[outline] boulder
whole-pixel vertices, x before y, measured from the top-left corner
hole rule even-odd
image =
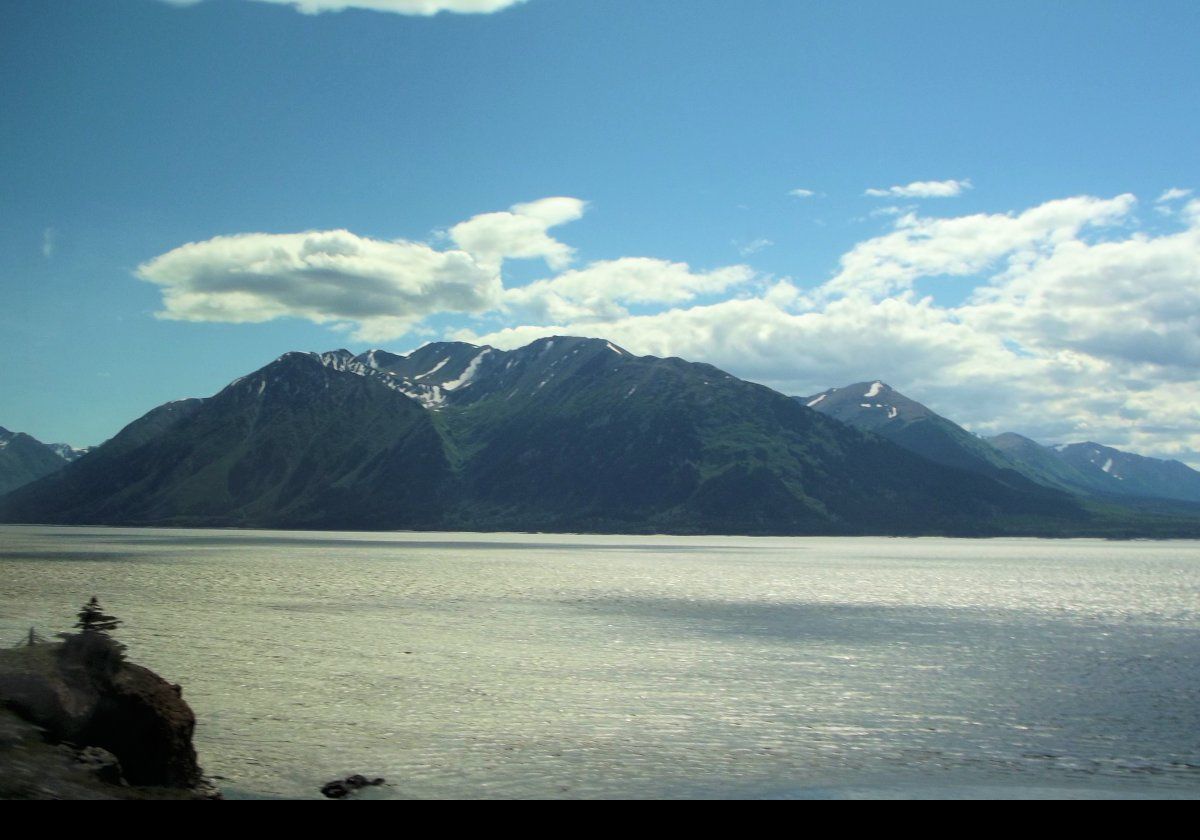
[[[0,652],[0,702],[24,719],[44,729],[50,740],[94,748],[114,756],[120,775],[132,785],[192,789],[203,780],[192,742],[196,718],[177,687],[148,669],[123,660],[121,646],[101,633],[82,633],[67,637],[63,644],[43,644]],[[99,761],[100,752],[90,754],[89,762]]]
[[[322,786],[321,793],[328,798],[335,799],[341,799],[362,788],[385,785],[386,780],[382,778],[369,779],[361,774],[355,774],[344,779],[331,781]]]

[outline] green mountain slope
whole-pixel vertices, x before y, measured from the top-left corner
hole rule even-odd
[[[438,523],[439,497],[450,470],[430,415],[418,403],[368,378],[334,370],[310,354],[289,354],[259,371],[236,382],[209,399],[158,408],[61,473],[22,489],[0,501],[0,513],[6,520],[69,523],[374,528],[433,527]]]
[[[1059,490],[1068,489],[1043,482],[1026,474],[1019,464],[991,444],[883,383],[878,381],[859,383],[796,399],[817,411],[858,429],[879,435],[908,450],[939,464],[983,475],[1013,488],[1042,496],[1050,506],[1054,504],[1052,497],[1045,492],[1047,487]]]
[[[206,400],[173,404],[151,413],[64,471],[0,499],[0,520],[17,521],[343,528],[430,528],[716,533],[1044,533],[1086,526],[1089,516],[1070,497],[1038,488],[1036,493],[987,475],[931,462],[876,435],[859,431],[762,386],[742,381],[708,365],[632,355],[606,341],[557,336],[509,352],[457,343],[429,345],[405,357],[384,353],[289,354]]]
[[[1005,517],[1073,516],[1074,504],[1060,498],[1053,509],[997,483],[939,467],[876,438],[831,421],[762,386],[741,381],[711,366],[670,359],[634,356],[604,341],[557,337],[543,340],[494,360],[503,373],[456,398],[440,415],[456,448],[468,456],[463,469],[475,511],[498,525],[512,520],[507,507],[515,497],[531,501],[538,528],[652,528],[687,531],[904,533],[998,527]]]

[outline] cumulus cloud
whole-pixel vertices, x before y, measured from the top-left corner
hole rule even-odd
[[[565,197],[552,197],[528,203],[514,205],[507,211],[480,214],[449,229],[448,235],[454,243],[480,261],[497,266],[506,258],[543,258],[552,269],[558,270],[570,265],[574,255],[574,249],[548,236],[547,230],[582,217],[587,203],[575,198]]]
[[[879,296],[908,287],[918,278],[942,275],[964,277],[973,276],[1003,260],[1016,267],[1075,238],[1084,227],[1109,225],[1127,218],[1136,204],[1136,197],[1127,194],[1111,199],[1080,197],[1051,201],[1017,214],[981,214],[948,218],[925,218],[910,212],[899,217],[892,233],[859,243],[841,258],[839,272],[823,291],[840,294],[855,292]]]
[[[324,12],[337,12],[349,9],[369,10],[407,15],[430,16],[443,12],[480,14],[497,12],[506,8],[526,2],[526,0],[252,0],[256,2],[291,6],[306,14],[316,14]],[[181,6],[194,5],[204,0],[164,0],[169,4]]]
[[[1020,432],[1047,443],[1088,439],[1150,454],[1200,460],[1200,198],[1181,203],[1170,231],[1152,234],[1138,228],[1134,195],[1064,197],[1014,212],[938,217],[905,210],[881,233],[849,248],[825,283],[770,279],[741,264],[709,270],[651,257],[621,257],[569,267],[574,252],[547,232],[585,212],[582,200],[557,198],[521,204],[452,226],[439,245],[367,239],[344,231],[228,236],[182,246],[141,266],[139,276],[163,288],[163,318],[248,322],[291,316],[350,329],[362,340],[383,341],[421,330],[421,320],[438,312],[481,315],[473,330],[451,329],[446,336],[513,348],[541,336],[566,333],[609,338],[636,353],[703,360],[781,391],[800,395],[878,377],[979,433]],[[548,276],[522,286],[504,285],[505,260],[539,258],[553,269]],[[940,300],[929,293],[949,281],[961,288]]]
[[[817,194],[813,190],[802,188],[797,188],[789,191],[788,195],[799,198],[808,198],[813,197]]]
[[[1200,281],[1200,198],[1186,205],[1182,229],[1154,237],[1130,229],[1135,197],[1126,195],[1106,199],[1084,196],[1052,201],[1015,213],[942,218],[898,218],[892,231],[851,248],[833,280],[807,292],[790,281],[773,282],[754,294],[633,314],[608,314],[594,306],[578,318],[570,307],[546,308],[521,324],[481,334],[459,330],[458,337],[510,348],[553,333],[608,337],[635,353],[700,359],[790,394],[804,395],[851,382],[881,378],[981,434],[1017,431],[1048,443],[1089,439],[1161,457],[1176,457],[1200,464]],[[945,306],[919,291],[920,278],[947,275],[970,280],[963,302]]]
[[[162,288],[163,309],[159,316],[171,320],[257,323],[290,316],[322,324],[353,325],[356,337],[367,340],[398,337],[428,315],[443,311],[478,312],[493,308],[500,300],[503,285],[496,271],[462,250],[439,251],[418,242],[372,240],[343,230],[287,234],[254,233],[220,237],[179,247],[138,267],[137,276]]]
[[[966,306],[960,308],[960,316],[977,328],[1008,335],[1023,345],[1044,353],[1059,350],[1073,351],[1103,362],[1135,368],[1146,364],[1190,378],[1200,366],[1200,229],[1191,227],[1178,233],[1156,237],[1135,236],[1117,241],[1090,243],[1076,239],[1061,242],[1050,252],[1013,268],[975,292]]]
[[[626,306],[632,304],[677,304],[689,302],[700,296],[720,293],[749,281],[756,275],[747,266],[734,266],[707,272],[694,272],[687,264],[648,258],[622,258],[593,263],[582,269],[568,271],[553,278],[536,281],[528,285],[507,290],[504,296],[504,307],[517,314],[546,321],[609,321],[629,315]]]
[[[956,180],[952,179],[941,181],[921,181],[884,188],[870,188],[865,191],[865,195],[871,197],[912,198],[933,198],[956,197],[973,187],[970,179]]]
[[[554,197],[511,206],[510,210],[477,215],[450,228],[442,237],[450,246],[442,250],[425,243],[371,239],[342,230],[281,234],[253,233],[224,236],[180,246],[139,266],[137,276],[162,288],[162,319],[234,323],[258,323],[284,318],[297,318],[350,330],[356,340],[383,341],[407,335],[430,315],[500,313],[527,318],[598,320],[624,317],[632,305],[679,305],[753,280],[754,272],[744,265],[699,272],[684,263],[633,257],[594,262],[580,269],[567,270],[574,250],[548,235],[548,229],[582,217],[587,204],[576,198]],[[557,275],[505,290],[502,272],[505,260],[542,258]]]

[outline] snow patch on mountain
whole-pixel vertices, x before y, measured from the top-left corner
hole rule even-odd
[[[884,386],[881,381],[875,381],[870,387],[869,391],[864,396],[865,398],[870,399],[876,397],[882,390]]]
[[[473,358],[459,378],[442,384],[442,388],[447,391],[452,391],[469,385],[478,371],[479,366],[482,361],[488,354],[492,352],[491,348],[487,348]]]
[[[435,373],[443,367],[451,360],[448,356],[439,362],[432,368],[424,373],[418,375],[414,377],[414,381],[422,379]]]
[[[811,408],[814,407],[826,399],[828,395],[826,394],[822,394],[807,403],[807,407]]]

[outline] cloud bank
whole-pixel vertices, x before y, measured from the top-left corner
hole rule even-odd
[[[483,14],[496,12],[526,2],[526,0],[250,0],[254,2],[291,6],[306,14],[317,14],[325,12],[336,12],[352,9],[368,10],[406,15],[430,16],[445,12],[468,14]],[[181,6],[196,5],[204,0],[163,0],[169,4]]]
[[[932,217],[909,210],[891,220],[884,231],[851,247],[823,283],[764,276],[745,264],[705,269],[651,257],[627,256],[573,266],[574,251],[549,233],[587,210],[580,199],[549,198],[479,215],[448,229],[440,245],[362,238],[346,231],[228,236],[182,246],[141,266],[139,276],[162,287],[166,319],[255,322],[290,316],[347,328],[364,342],[402,338],[432,314],[460,313],[480,319],[474,329],[453,328],[445,337],[512,347],[555,333],[610,338],[633,352],[705,361],[790,394],[804,395],[851,382],[881,378],[981,434],[1015,430],[1047,443],[1087,439],[1200,465],[1200,201],[1174,196],[1180,206],[1163,231],[1149,233],[1139,227],[1137,198],[1128,194],[1109,197],[1073,196],[1006,213]],[[549,275],[522,286],[505,285],[504,263],[512,259],[540,259]]]

